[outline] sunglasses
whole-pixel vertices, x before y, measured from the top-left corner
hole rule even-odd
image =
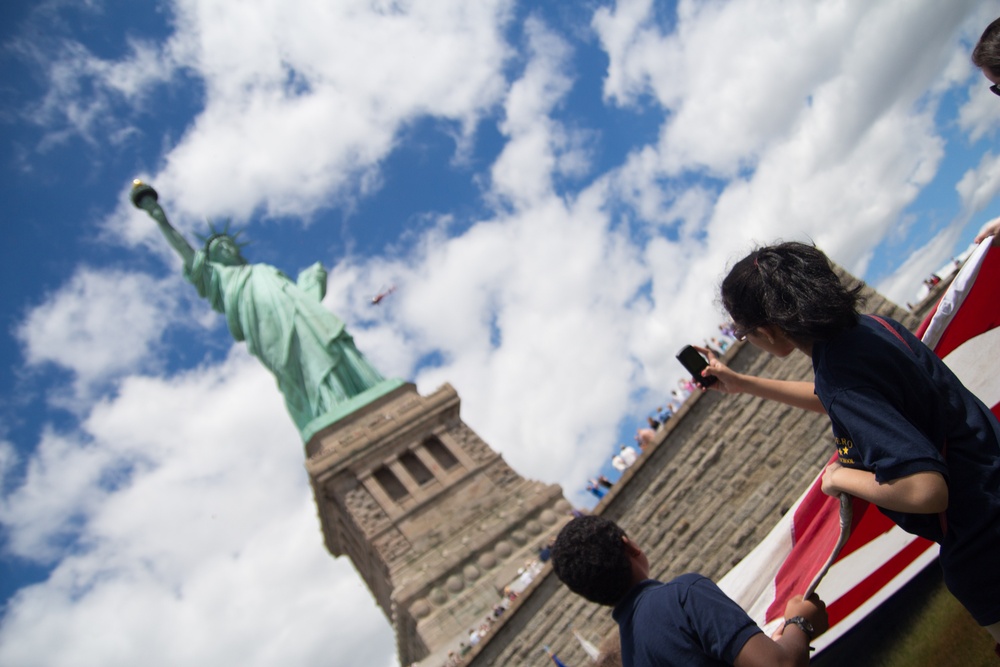
[[[758,327],[751,327],[746,329],[736,329],[733,333],[734,338],[738,341],[745,341],[748,335],[754,331]]]
[[[1000,87],[996,84],[993,85],[989,87],[989,89],[993,94],[1000,96]]]

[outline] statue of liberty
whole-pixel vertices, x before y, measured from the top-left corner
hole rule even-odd
[[[136,207],[147,211],[184,262],[183,275],[211,305],[213,309],[225,315],[229,330],[235,340],[246,342],[249,351],[274,375],[287,407],[304,440],[308,440],[317,429],[333,421],[324,417],[341,414],[338,408],[369,389],[386,383],[381,375],[358,350],[341,320],[321,305],[326,289],[327,272],[319,261],[302,271],[295,283],[275,267],[265,264],[251,264],[243,257],[235,236],[228,233],[228,225],[221,231],[212,229],[202,248],[197,250],[169,223],[153,188],[136,180],[130,197]],[[395,380],[387,390],[402,383]],[[380,390],[371,399],[385,392]]]

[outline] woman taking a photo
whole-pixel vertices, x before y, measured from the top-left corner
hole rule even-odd
[[[814,247],[799,243],[784,243],[755,250],[736,264],[722,283],[722,302],[736,326],[736,337],[780,358],[799,350],[813,359],[814,383],[773,380],[735,373],[709,353],[710,365],[702,374],[719,378],[712,388],[727,393],[745,393],[828,414],[839,459],[825,470],[821,487],[829,496],[844,492],[872,503],[904,530],[941,544],[940,561],[948,589],[1000,643],[1000,425],[986,406],[963,386],[947,366],[903,326],[893,320],[860,314],[862,283],[844,286],[825,255]]]

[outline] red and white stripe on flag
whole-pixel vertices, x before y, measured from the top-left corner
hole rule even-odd
[[[918,331],[923,341],[943,359],[967,387],[981,399],[1000,419],[1000,377],[995,360],[1000,349],[1000,258],[1000,246],[991,245],[992,238],[988,238],[980,244],[970,256],[930,316],[925,319]]]
[[[826,604],[831,628],[814,642],[817,652],[830,645],[938,557],[936,544],[903,532],[873,506],[854,498],[845,503],[821,493],[821,470],[810,486],[759,545],[719,581],[719,587],[738,603],[770,634],[782,623],[785,602],[794,595],[807,593],[815,588]],[[925,343],[947,362],[957,376],[1000,417],[1000,329],[1000,247],[991,247],[989,238],[973,252],[932,313],[917,331]]]

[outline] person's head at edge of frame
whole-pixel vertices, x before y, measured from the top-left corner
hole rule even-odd
[[[616,606],[635,585],[649,578],[649,564],[645,553],[629,539],[623,529],[612,521],[596,515],[586,515],[575,518],[565,525],[556,539],[551,557],[556,575],[570,590],[592,602],[608,606]]]
[[[860,280],[846,286],[833,269],[827,255],[813,246],[794,241],[757,248],[735,264],[721,283],[722,304],[736,325],[736,338],[748,340],[756,346],[780,357],[786,356],[795,348],[781,341],[792,341],[800,345],[828,339],[857,324],[864,297],[862,293],[865,286]]]
[[[990,89],[995,95],[1000,95],[1000,17],[988,25],[972,52],[971,58],[973,63],[982,70],[985,77],[993,84]]]

